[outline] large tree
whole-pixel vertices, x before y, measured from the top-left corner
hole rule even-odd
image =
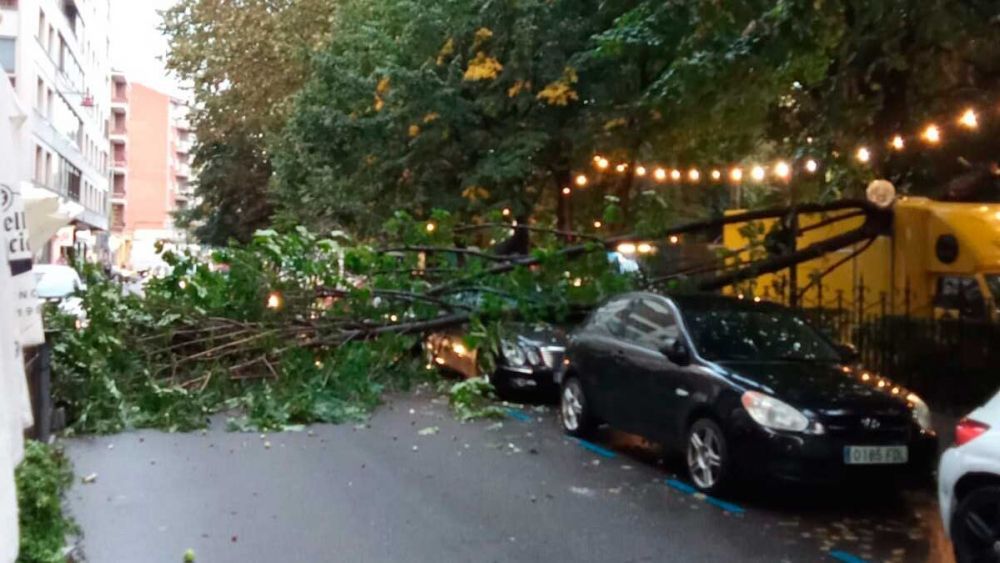
[[[315,74],[303,90],[276,158],[277,185],[284,216],[325,228],[340,224],[366,233],[378,228],[395,209],[427,210],[440,206],[476,216],[489,207],[509,207],[522,220],[538,210],[557,208],[575,163],[592,149],[580,121],[585,102],[579,93],[580,77],[573,58],[588,47],[592,36],[607,28],[628,3],[613,8],[598,0],[526,0],[515,2],[488,0],[356,0],[344,2],[328,47],[316,60]],[[565,207],[559,209],[560,225],[569,226]]]
[[[200,202],[181,217],[182,221],[194,226],[197,233],[209,242],[219,242],[231,237],[246,241],[255,229],[268,223],[272,212],[268,191],[271,167],[267,139],[284,126],[293,98],[309,75],[311,54],[326,45],[338,2],[334,0],[182,0],[163,13],[163,30],[170,39],[167,67],[192,85],[196,109],[193,119],[196,136],[195,161],[203,171],[194,188]]]
[[[699,162],[731,162],[745,158],[766,160],[779,155],[802,159],[814,156],[828,166],[829,173],[801,185],[805,197],[836,196],[874,176],[888,176],[909,192],[939,193],[941,185],[960,170],[958,156],[998,152],[990,135],[964,136],[954,122],[966,106],[978,107],[985,128],[993,121],[1000,87],[1000,5],[990,0],[805,0],[705,2],[644,0],[604,36],[635,42],[669,60],[646,93],[666,123],[651,141],[652,156]],[[920,150],[917,134],[931,120],[949,129],[950,139],[939,148]],[[887,146],[895,134],[907,136],[908,147],[902,157]],[[854,156],[862,145],[871,151],[871,164],[860,167]]]

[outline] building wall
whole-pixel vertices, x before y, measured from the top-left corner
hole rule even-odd
[[[133,270],[157,269],[164,266],[156,251],[157,243],[173,244],[175,248],[186,243],[186,234],[174,227],[173,213],[185,205],[190,193],[189,183],[191,174],[189,153],[192,140],[187,122],[188,105],[184,102],[139,83],[131,83],[128,92],[127,125],[127,139],[124,145],[112,145],[115,150],[128,150],[123,159],[125,195],[122,202],[124,222],[120,230],[124,248],[128,254],[120,259],[120,265]]]
[[[20,104],[29,112],[28,126],[23,128],[23,152],[16,157],[25,162],[23,180],[58,194],[66,201],[78,204],[83,208],[77,220],[79,229],[106,231],[109,227],[109,143],[107,125],[110,113],[110,81],[109,0],[19,0],[4,3],[0,13],[0,60],[15,87]],[[96,259],[101,249],[93,248],[87,251]]]
[[[129,94],[127,161],[127,184],[124,231],[128,234],[134,234],[136,230],[161,230],[167,227],[170,209],[168,197],[170,174],[170,96],[134,82]]]

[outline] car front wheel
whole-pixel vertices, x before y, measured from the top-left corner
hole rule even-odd
[[[951,529],[957,563],[980,561],[1000,561],[1000,486],[987,486],[975,490],[967,494],[959,504],[953,517]]]
[[[592,415],[589,410],[588,404],[584,394],[582,385],[576,377],[567,377],[563,383],[560,395],[560,418],[564,431],[571,436],[584,436],[591,432],[596,426]]]
[[[722,428],[712,420],[704,417],[692,424],[688,431],[685,455],[686,462],[690,478],[696,487],[704,493],[715,493],[723,489],[728,482],[729,472],[729,458],[726,440]]]

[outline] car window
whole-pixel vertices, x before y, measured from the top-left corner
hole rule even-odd
[[[985,307],[984,298],[978,283],[974,277],[964,276],[943,276],[938,279],[937,290],[934,301],[935,307],[959,311],[961,317],[974,318],[985,318]]]
[[[752,309],[711,306],[700,307],[688,306],[683,311],[688,331],[696,349],[705,359],[716,361],[820,361],[838,362],[842,359],[827,339],[793,312],[782,309]]]
[[[605,333],[619,337],[624,336],[625,326],[625,321],[629,306],[632,300],[631,298],[617,298],[607,303],[595,311],[591,316],[586,325],[586,329]]]
[[[77,290],[82,288],[83,285],[76,271],[69,267],[36,267],[34,273],[36,280],[36,290],[39,297],[44,298],[63,298],[69,296]]]
[[[636,300],[628,312],[625,323],[625,339],[645,347],[657,350],[661,350],[674,344],[679,336],[680,332],[677,320],[668,304],[665,300],[645,297]]]

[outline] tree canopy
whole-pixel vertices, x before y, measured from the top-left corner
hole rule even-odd
[[[172,67],[195,81],[203,118],[198,125],[225,142],[233,130],[256,143],[255,155],[269,159],[270,191],[257,184],[248,198],[276,208],[279,222],[375,233],[396,208],[420,214],[439,206],[478,221],[503,208],[520,221],[552,222],[561,228],[588,226],[596,219],[616,230],[652,225],[680,216],[719,214],[726,206],[827,199],[859,194],[869,179],[885,176],[906,193],[941,195],[950,180],[978,162],[994,160],[1000,68],[1000,7],[988,0],[737,0],[725,3],[687,0],[516,0],[256,0],[239,9],[217,0],[185,0],[167,15],[166,28],[173,38]],[[819,162],[818,174],[798,174],[789,186],[781,182],[746,183],[733,201],[734,187],[722,176],[697,186],[664,184],[638,170],[641,163],[713,167],[773,161],[781,156],[799,171],[807,158]],[[217,194],[204,200],[209,210],[240,210],[247,191],[225,183],[224,175],[204,188]],[[954,127],[958,111],[976,107],[982,118],[979,135]],[[919,143],[919,130],[932,121],[944,127],[948,142],[933,147]],[[590,162],[595,153],[624,166],[596,172]],[[896,134],[906,136],[907,150],[898,153],[886,144]],[[855,159],[859,146],[868,149],[869,163]],[[580,172],[589,175],[584,186],[574,182]]]

